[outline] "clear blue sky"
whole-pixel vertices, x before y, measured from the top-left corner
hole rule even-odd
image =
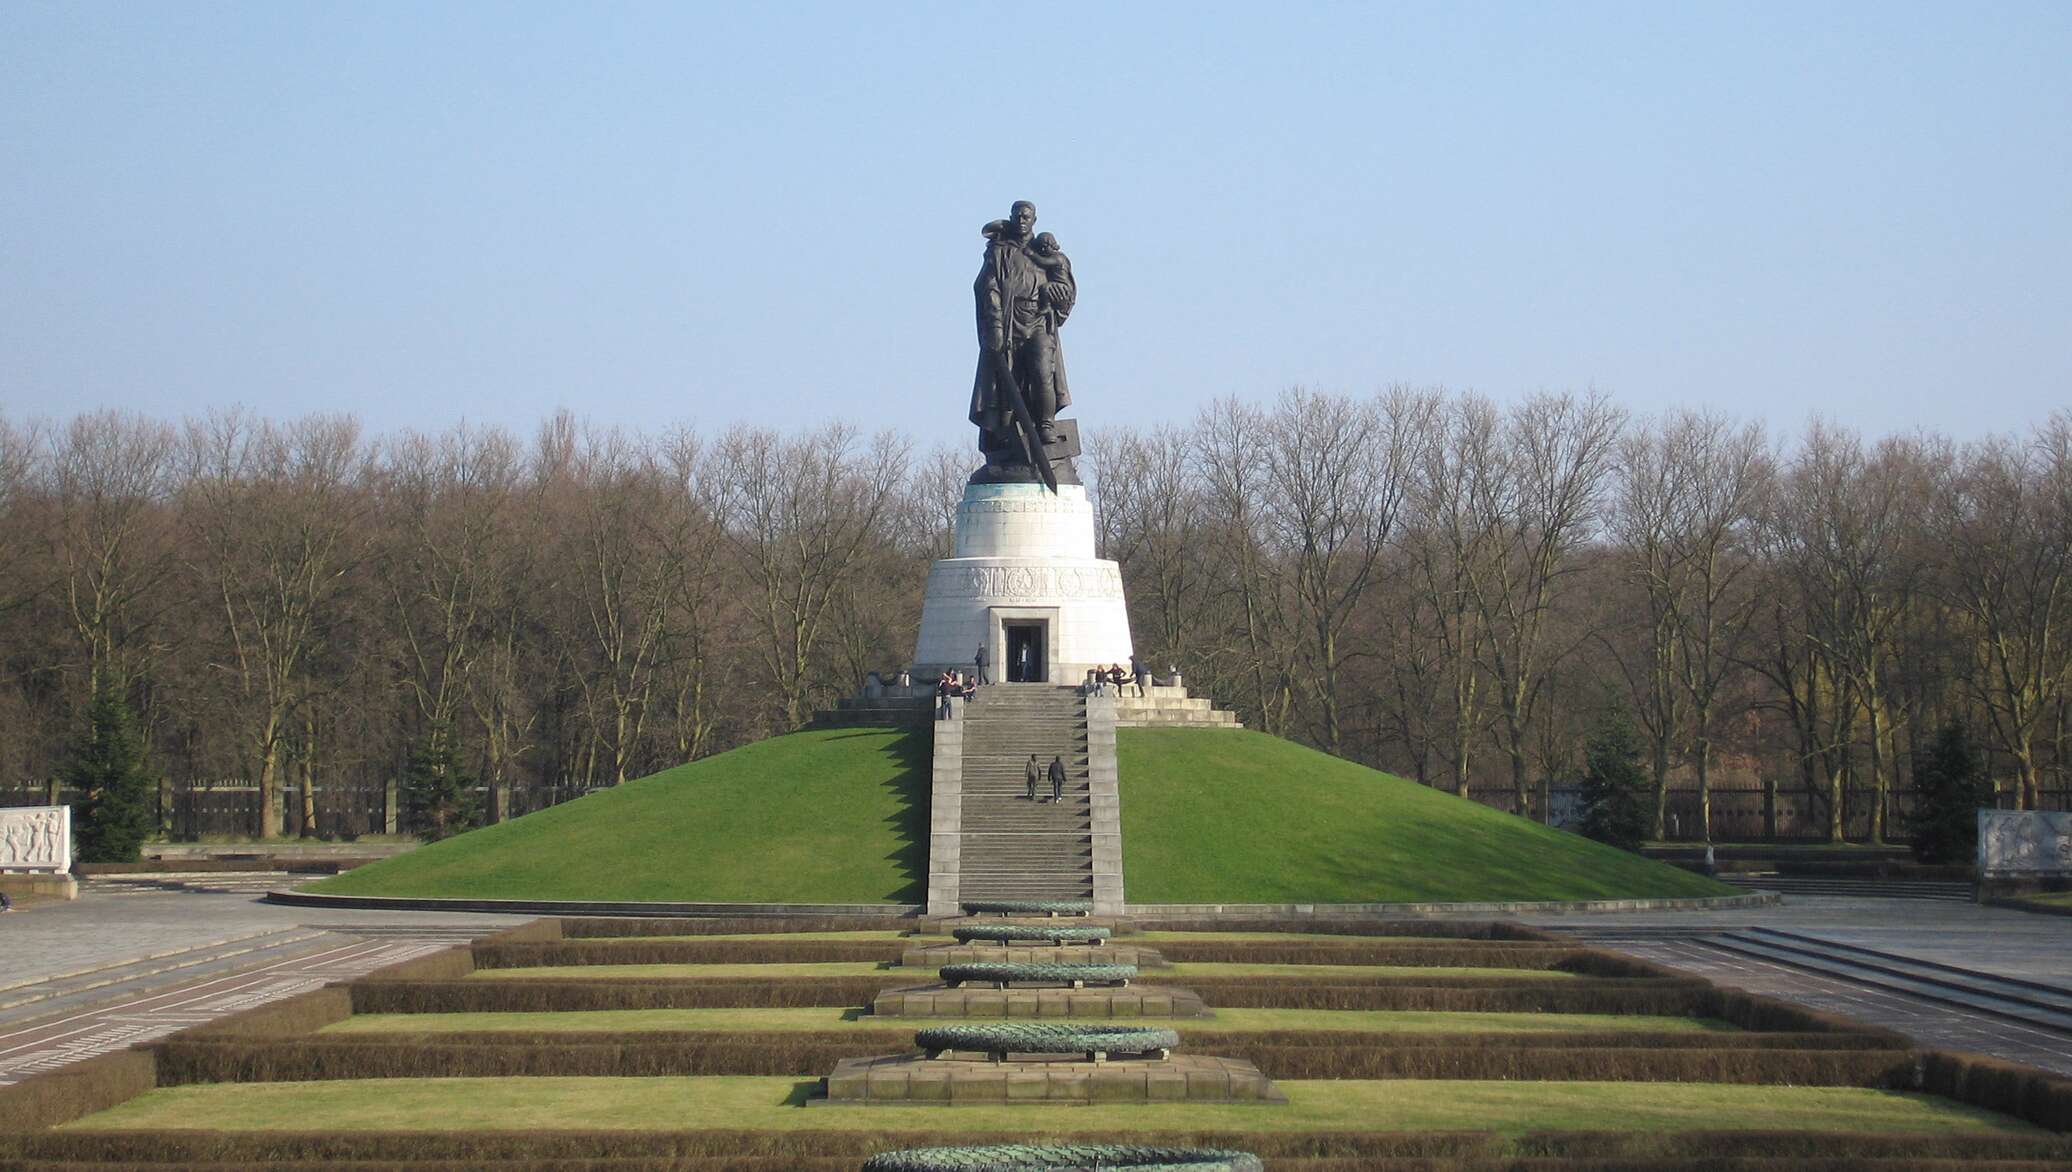
[[[557,405],[632,428],[846,418],[958,443],[975,352],[969,297],[983,224],[1026,196],[1072,256],[1083,293],[1064,342],[1082,421],[1148,423],[1224,393],[1263,398],[1292,383],[1359,392],[1397,381],[1477,389],[1503,399],[1534,389],[1601,388],[1632,408],[1716,404],[1793,430],[1815,409],[1876,432],[1929,425],[1962,436],[2023,426],[2072,399],[2072,3],[1203,5],[7,3],[0,5],[0,406],[13,418],[110,404],[171,416],[236,402],[276,415],[347,407],[377,430],[472,420],[529,429]]]

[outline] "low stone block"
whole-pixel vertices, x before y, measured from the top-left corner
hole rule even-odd
[[[1225,1100],[1231,1096],[1230,1074],[1220,1066],[1204,1066],[1196,1068],[1189,1068],[1184,1071],[1188,1100]]]
[[[905,1100],[909,1098],[910,1074],[907,1070],[879,1066],[872,1069],[865,1077],[865,1098],[873,1100]]]
[[[947,987],[939,983],[884,988],[871,1002],[872,1014],[888,1018],[904,1017],[1082,1019],[1160,1017],[1212,1017],[1199,996],[1188,990],[1161,986],[1134,984],[1126,987],[1073,990],[1062,988],[1014,988],[1005,991],[983,986]]]
[[[1090,1075],[1089,1098],[1090,1102],[1147,1102],[1147,1076],[1144,1071],[1121,1068],[1104,1068],[1097,1065]]]
[[[986,1071],[971,1073],[967,1075],[953,1075],[950,1081],[950,1100],[952,1104],[969,1103],[1003,1103],[1007,1101],[1007,1077],[1004,1071],[997,1073]]]
[[[1090,1096],[1090,1077],[1081,1070],[1053,1070],[1047,1073],[1047,1098],[1051,1101],[1086,1103]]]
[[[1132,1059],[1100,1063],[1077,1059],[1053,1059],[998,1063],[908,1055],[842,1060],[826,1081],[827,1094],[814,1105],[863,1106],[878,1104],[936,1105],[1101,1102],[1286,1102],[1285,1097],[1247,1061],[1184,1054],[1165,1060]]]
[[[1176,1070],[1155,1070],[1146,1072],[1146,1097],[1151,1101],[1181,1101],[1188,1097],[1188,1081],[1185,1074]]]

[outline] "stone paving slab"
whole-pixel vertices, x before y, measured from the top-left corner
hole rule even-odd
[[[941,944],[910,948],[903,952],[900,963],[902,967],[932,970],[948,964],[1004,962],[1077,964],[1086,963],[1135,965],[1141,969],[1169,968],[1170,964],[1157,949],[1148,946],[1112,943],[1094,947],[1079,945],[1015,945]]]
[[[89,880],[78,899],[0,916],[0,986],[20,987],[96,968],[126,964],[215,942],[291,929],[365,925],[462,928],[474,935],[483,935],[533,918],[520,916],[330,909],[315,911],[260,902],[250,894],[204,893]]]
[[[1286,1104],[1286,1096],[1249,1061],[1210,1056],[1178,1055],[1162,1060],[1133,1060],[1093,1063],[1082,1058],[999,1062],[930,1059],[917,1055],[844,1059],[824,1081],[825,1098],[809,1101],[809,1105],[846,1106],[895,1105],[1082,1105],[1092,1103],[1194,1102]]]
[[[235,1012],[317,988],[449,946],[445,942],[418,938],[385,939],[323,933],[259,957],[250,963],[207,974],[191,974],[148,988],[130,988],[122,995],[18,1024],[0,1025],[0,1086],[84,1059],[151,1040]]]
[[[1105,988],[994,988],[967,986],[954,989],[939,983],[886,989],[873,1000],[872,1014],[887,1017],[1106,1019],[1148,1017],[1213,1017],[1198,995],[1187,989],[1142,985]]]

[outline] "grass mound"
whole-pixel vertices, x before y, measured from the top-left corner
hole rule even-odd
[[[1142,728],[1118,731],[1125,877],[1130,902],[1307,903],[1596,899],[1733,895],[1726,885],[1268,735],[1247,731]]]
[[[919,902],[926,871],[929,742],[926,731],[845,728],[777,737],[672,769],[502,824],[486,827],[318,882],[308,889],[327,893],[376,896],[639,901]]]

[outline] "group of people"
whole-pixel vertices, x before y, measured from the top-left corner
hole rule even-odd
[[[1084,688],[1087,694],[1122,696],[1124,687],[1135,686],[1137,697],[1144,698],[1146,685],[1155,683],[1140,659],[1133,659],[1128,670],[1118,664],[1088,669]]]
[[[1025,768],[1027,801],[1038,802],[1038,779],[1046,775],[1050,786],[1052,803],[1061,803],[1066,771],[1061,755],[1054,756],[1046,771],[1040,767],[1038,754],[1031,753]]]
[[[951,698],[957,696],[969,702],[975,695],[978,682],[976,677],[950,670],[944,670],[939,677],[936,686],[937,719],[948,719],[951,715]]]

